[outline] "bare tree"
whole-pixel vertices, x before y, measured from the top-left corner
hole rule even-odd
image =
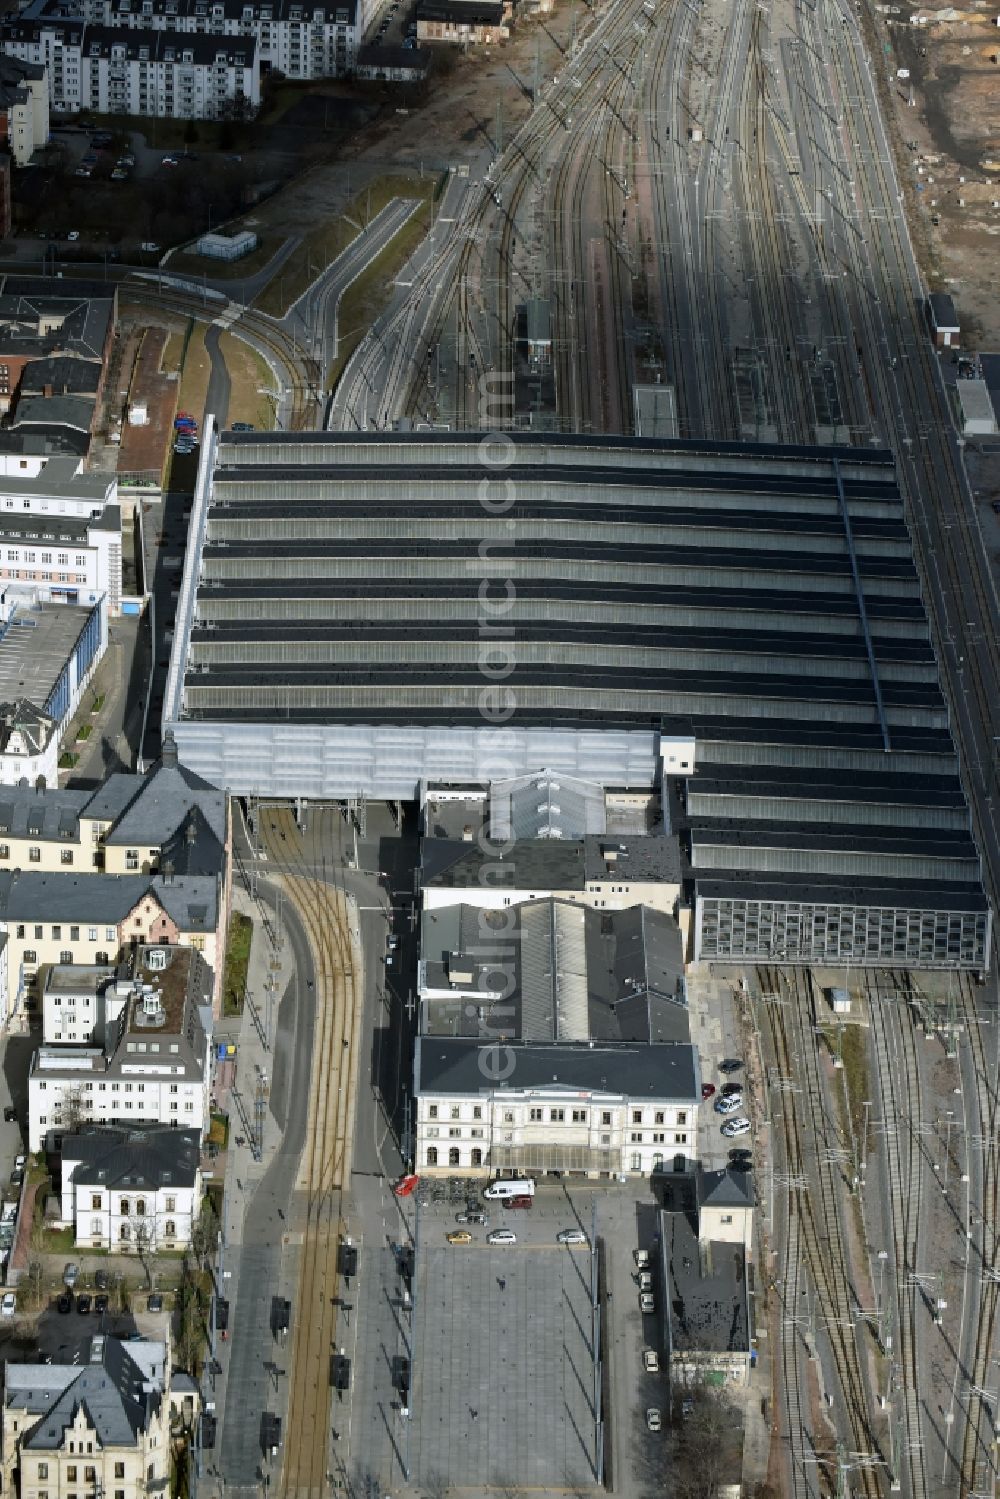
[[[142,1216],[135,1219],[132,1226],[132,1238],[146,1278],[147,1289],[151,1291],[155,1288],[155,1273],[153,1267],[153,1253],[155,1249],[155,1240],[154,1221],[148,1217]]]

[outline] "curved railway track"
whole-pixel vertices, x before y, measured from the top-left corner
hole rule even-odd
[[[310,944],[315,966],[316,1017],[310,1106],[298,1184],[305,1210],[297,1300],[294,1314],[287,1427],[280,1490],[287,1499],[321,1499],[328,1491],[330,1360],[336,1346],[338,1273],[337,1260],[343,1196],[349,1177],[361,1013],[361,988],[356,979],[347,900],[342,890],[314,877],[291,808],[269,808],[263,818],[263,839],[275,883],[280,883],[294,902]]]
[[[840,1209],[837,1160],[845,1145],[826,1104],[818,1058],[813,995],[796,969],[789,972],[786,1001],[766,1003],[767,1019],[778,1076],[787,1085],[780,1088],[780,1115],[788,1172],[788,1228],[799,1235],[806,1266],[815,1286],[817,1326],[824,1328],[845,1423],[841,1429],[849,1432],[851,1449],[878,1462],[883,1458],[873,1428],[863,1359],[855,1328],[857,1304],[849,1262],[844,1248]],[[875,1467],[859,1466],[853,1480],[854,1491],[868,1499],[877,1499],[883,1489]],[[783,984],[779,968],[763,967],[757,970],[758,992],[779,996]],[[817,1458],[836,1474],[836,1454],[816,1452]]]

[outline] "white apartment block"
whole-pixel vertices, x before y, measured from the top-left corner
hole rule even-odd
[[[43,600],[89,605],[106,598],[109,617],[120,616],[122,593],[122,525],[115,477],[80,472],[79,460],[58,456],[49,458],[37,474],[0,476],[0,581],[31,584]]]
[[[7,142],[16,167],[27,166],[35,152],[47,144],[49,137],[49,92],[44,67],[13,58],[0,58],[0,113],[6,117]]]
[[[28,1149],[38,1151],[51,1132],[73,1131],[83,1124],[107,1124],[125,1127],[149,1124],[204,1133],[209,1117],[213,974],[197,952],[166,947],[136,948],[131,963],[103,981],[100,976],[57,968],[48,976],[52,1003],[45,1006],[47,1034],[62,1039],[44,1043],[34,1055],[28,1083]],[[75,1009],[82,1018],[57,1023],[55,1012]],[[75,1044],[65,1039],[71,1034],[87,1035],[86,1042]],[[93,1000],[93,1025],[86,1016],[87,1002]]]
[[[235,114],[248,117],[256,113],[260,104],[260,70],[254,37],[174,31],[128,31],[106,26],[88,25],[82,46],[81,106],[104,114],[215,120]]]
[[[2,1454],[4,1493],[26,1499],[65,1499],[69,1493],[113,1499],[142,1499],[169,1492],[172,1469],[170,1434],[171,1358],[168,1332],[163,1342],[140,1339],[126,1343],[109,1336],[93,1336],[80,1364],[6,1362],[3,1369]]]
[[[58,1153],[61,1161],[61,1224],[74,1229],[76,1247],[120,1253],[183,1249],[189,1245],[202,1202],[199,1132],[185,1129],[95,1127],[79,1129],[62,1135]]]
[[[24,14],[4,21],[0,29],[0,49],[3,53],[44,67],[48,84],[50,109],[60,112],[77,112],[81,109],[82,45],[84,26],[82,20],[58,16],[53,7],[53,16],[36,19]]]
[[[169,31],[176,34],[204,34],[256,41],[261,72],[279,71],[289,78],[305,80],[349,74],[353,69],[360,38],[378,9],[378,0],[336,0],[335,4],[290,0],[82,0],[80,11],[87,25],[135,31]]]

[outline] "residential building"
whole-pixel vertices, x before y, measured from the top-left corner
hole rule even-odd
[[[300,0],[82,0],[81,11],[88,22],[123,30],[150,31],[166,30],[186,34],[206,32],[231,38],[252,39],[257,45],[261,73],[279,71],[289,78],[303,80],[344,75],[352,71],[359,41],[377,8],[376,0],[336,0],[332,3],[307,4]]]
[[[0,704],[0,786],[15,786],[22,781],[30,787],[56,786],[58,782],[59,737],[57,724],[52,716],[25,699]]]
[[[164,1340],[133,1339],[126,1342],[106,1334],[92,1336],[80,1362],[5,1362],[3,1371],[2,1452],[4,1493],[25,1499],[100,1494],[106,1499],[140,1499],[169,1492],[172,1464],[169,1425],[171,1385],[169,1327]]]
[[[37,465],[37,471],[0,476],[0,582],[28,583],[38,588],[40,596],[54,602],[93,605],[105,598],[109,618],[120,616],[122,595],[122,521],[114,475],[81,472],[79,459],[56,455]],[[21,381],[21,389],[33,380],[35,367],[57,365],[88,371],[97,367],[68,357],[27,363]],[[17,409],[27,404],[22,396]]]
[[[946,293],[935,292],[929,294],[926,301],[926,311],[935,345],[939,348],[958,347],[960,339],[960,324],[952,297]]]
[[[89,24],[84,34],[81,51],[81,107],[104,114],[214,120],[252,117],[260,106],[260,66],[255,39],[251,36],[232,36],[204,31],[154,30],[133,31],[117,27]]]
[[[664,1184],[664,1208],[660,1215],[660,1253],[657,1268],[664,1314],[667,1370],[672,1396],[702,1385],[747,1385],[754,1358],[754,1339],[750,1289],[751,1264],[750,1247],[754,1201],[751,1173],[722,1170],[668,1178]]]
[[[111,980],[94,991],[96,1021],[90,1045],[43,1044],[35,1054],[28,1080],[28,1140],[31,1151],[38,1151],[50,1133],[76,1129],[80,1124],[106,1124],[128,1127],[144,1123],[195,1131],[200,1139],[208,1125],[211,1055],[213,973],[199,953],[165,943],[154,946],[143,943],[129,953]],[[52,987],[52,1009],[72,992],[73,979],[59,976]],[[86,998],[87,983],[77,997]]]
[[[34,1008],[44,987],[46,970],[57,964],[103,965],[120,962],[134,944],[152,943],[184,946],[202,955],[213,970],[220,966],[224,933],[220,925],[219,881],[211,876],[121,876],[102,874],[29,874],[0,874],[0,920],[7,935],[7,985],[5,1015],[8,1026],[15,1016],[22,1025],[27,1007]]]
[[[187,1248],[201,1207],[200,1135],[197,1130],[142,1126],[123,1128],[106,1126],[79,1128],[61,1135],[59,1150],[61,1181],[61,1225],[74,1227],[75,1244],[82,1249],[101,1249],[117,1253]]]
[[[36,151],[48,143],[49,135],[49,90],[44,66],[9,56],[0,56],[0,140],[5,139],[16,167],[27,166]]]
[[[467,47],[473,45],[492,45],[509,38],[513,11],[512,0],[418,0],[416,11],[417,37],[419,43],[450,43]]]
[[[459,905],[423,913],[418,977],[422,1016],[415,1060],[416,1170],[423,1172],[559,1172],[599,1176],[686,1170],[694,1153],[701,1088],[696,1048],[691,1045],[680,931],[669,915],[641,907],[602,913],[563,901],[543,900],[504,911]]]
[[[72,14],[67,16],[59,5],[53,4],[47,14],[32,15],[32,6],[27,12],[7,17],[0,24],[0,51],[9,56],[44,67],[49,93],[49,108],[60,113],[77,113],[81,107],[82,47],[84,23]]]
[[[168,740],[162,759],[143,776],[115,771],[97,790],[47,789],[14,783],[0,792],[0,870],[22,870],[143,875],[170,870],[175,875],[226,876],[229,824],[226,796],[178,765]]]

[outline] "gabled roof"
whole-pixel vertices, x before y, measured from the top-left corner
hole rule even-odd
[[[167,1384],[166,1347],[161,1343],[125,1344],[110,1335],[91,1338],[89,1362],[81,1366],[34,1365],[6,1363],[4,1374],[4,1402],[7,1409],[26,1410],[39,1418],[24,1438],[23,1446],[30,1451],[52,1451],[62,1447],[66,1429],[71,1426],[82,1409],[102,1448],[133,1448],[158,1410]]]
[[[226,834],[226,794],[214,788],[193,772],[171,760],[164,759],[139,785],[137,793],[107,836],[107,844],[115,846],[160,847],[179,833],[183,834],[192,810],[201,815],[200,829],[210,829],[220,850],[224,846]]]
[[[122,921],[147,894],[157,900],[181,931],[214,931],[217,915],[217,880],[210,876],[182,876],[166,879],[161,876],[52,873],[26,871],[19,874],[0,872],[0,921],[34,921],[42,910],[49,919],[89,921],[103,926]]]

